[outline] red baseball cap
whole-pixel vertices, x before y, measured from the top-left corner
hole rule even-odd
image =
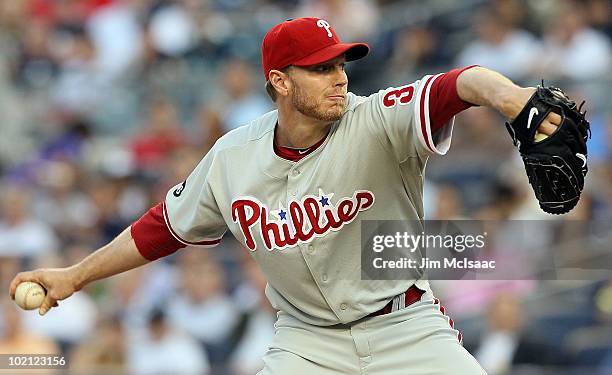
[[[262,45],[262,62],[265,79],[269,80],[269,72],[274,69],[279,70],[291,65],[298,66],[307,66],[324,62],[344,54],[348,62],[365,57],[369,51],[369,46],[364,43],[342,43],[340,39],[327,21],[317,18],[299,18],[288,20],[271,28],[264,38]]]

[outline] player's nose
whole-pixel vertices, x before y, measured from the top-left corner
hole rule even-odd
[[[348,78],[344,69],[336,69],[335,71],[334,80],[335,86],[344,86],[348,85]]]

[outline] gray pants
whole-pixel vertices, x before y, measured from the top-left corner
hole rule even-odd
[[[264,358],[265,368],[258,374],[265,375],[329,375],[350,374],[373,375],[392,375],[487,374],[477,362],[461,345],[459,332],[451,327],[450,321],[429,291],[422,296],[421,300],[406,308],[385,315],[363,319],[349,325],[322,327],[307,324],[279,311],[274,340]]]

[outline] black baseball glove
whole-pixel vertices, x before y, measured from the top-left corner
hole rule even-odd
[[[584,179],[587,173],[587,140],[590,136],[590,124],[585,118],[585,112],[581,111],[583,103],[579,107],[559,88],[538,86],[535,92],[515,119],[510,123],[506,123],[506,127],[519,151],[523,160],[529,180],[541,207],[544,211],[553,214],[562,214],[568,212],[577,204],[584,185]],[[558,128],[553,134],[538,142],[535,141],[535,135],[538,128],[551,111],[560,115],[562,119]]]

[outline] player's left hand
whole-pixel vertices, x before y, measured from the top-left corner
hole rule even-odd
[[[553,134],[561,123],[562,117],[558,114],[554,112],[550,112],[550,113],[542,122],[538,128],[538,132],[549,136]],[[518,95],[516,101],[516,109],[512,108],[517,112],[509,116],[512,122],[520,112],[525,106],[532,96],[537,89],[533,87],[520,88],[517,93]]]
[[[513,107],[519,104],[520,100],[513,100],[507,108],[512,121],[506,123],[506,127],[519,151],[524,162],[529,181],[543,210],[552,214],[560,214],[568,212],[577,204],[584,186],[584,179],[588,171],[587,160],[587,141],[590,135],[590,126],[582,109],[582,103],[579,107],[559,88],[538,86],[537,89],[519,89],[519,95],[529,96],[519,111],[512,113]],[[548,135],[543,139],[539,136],[538,132]]]

